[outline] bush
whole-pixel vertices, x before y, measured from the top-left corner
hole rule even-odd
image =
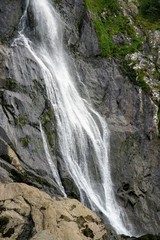
[[[154,22],[155,21],[159,20],[160,18],[160,0],[139,0],[140,8],[140,12],[143,17],[148,19],[149,20]]]

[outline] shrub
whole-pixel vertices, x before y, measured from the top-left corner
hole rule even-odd
[[[143,17],[148,19],[149,20],[154,22],[155,21],[159,20],[160,18],[160,0],[139,0],[140,8],[140,12]]]

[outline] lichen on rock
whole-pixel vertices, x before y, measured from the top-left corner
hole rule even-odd
[[[48,195],[46,193],[42,192],[35,188],[22,184],[12,183],[14,184],[0,185],[0,206],[1,210],[0,217],[0,239],[17,239],[50,240],[48,239],[57,240],[85,240],[90,239],[99,240],[103,240],[107,239],[107,230],[98,216],[90,210],[85,207],[80,203],[76,200],[72,199],[58,199],[52,198]]]

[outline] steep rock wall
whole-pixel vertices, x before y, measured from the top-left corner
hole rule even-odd
[[[120,205],[124,207],[136,229],[137,233],[149,232],[157,233],[160,231],[159,226],[160,215],[159,196],[159,183],[160,177],[159,160],[160,152],[159,147],[160,141],[158,137],[158,125],[157,116],[158,108],[151,97],[141,88],[132,83],[127,76],[128,74],[122,74],[122,67],[120,62],[114,58],[105,58],[100,55],[102,53],[93,23],[83,1],[73,0],[55,1],[55,6],[59,9],[66,22],[65,39],[66,48],[70,51],[70,55],[75,59],[76,67],[80,74],[81,80],[87,87],[91,100],[98,111],[107,119],[111,133],[111,142],[110,159],[112,170],[113,181],[115,185],[115,192]],[[1,118],[0,129],[0,142],[1,148],[0,156],[1,182],[5,183],[15,181],[25,182],[43,189],[51,194],[60,194],[56,185],[53,180],[52,173],[46,159],[39,127],[38,119],[42,120],[53,158],[58,165],[62,179],[68,194],[78,198],[78,194],[75,187],[61,165],[60,156],[56,144],[56,131],[54,118],[54,114],[50,110],[50,106],[47,100],[43,82],[33,59],[24,51],[24,60],[25,64],[31,64],[33,70],[30,74],[30,83],[24,81],[20,82],[16,79],[12,77],[12,70],[9,71],[8,64],[12,66],[10,44],[15,36],[19,21],[23,8],[23,3],[17,0],[11,2],[5,0],[2,6],[2,13],[8,16],[8,22],[2,21],[4,15],[0,15],[2,24],[2,29],[9,29],[1,32],[0,60],[0,114]],[[85,92],[82,84],[77,83],[81,93],[85,96]],[[15,18],[15,6],[19,9]],[[14,153],[14,157],[11,156],[9,149]],[[28,74],[26,66],[25,74]],[[14,24],[12,21],[13,17],[15,20]]]
[[[77,67],[81,75],[82,80],[88,88],[91,99],[96,109],[107,119],[111,133],[111,141],[110,160],[112,168],[112,174],[118,201],[126,210],[138,233],[149,232],[159,232],[159,219],[160,215],[159,208],[159,190],[160,170],[159,166],[160,160],[158,121],[157,113],[159,103],[154,101],[154,97],[148,93],[142,88],[138,86],[128,78],[128,71],[124,75],[123,67],[118,59],[112,58],[104,58],[100,56],[102,52],[99,45],[94,26],[91,20],[89,12],[86,11],[84,2],[74,1],[61,1],[61,13],[67,20],[69,27],[66,35],[68,46],[70,50],[76,58]],[[151,54],[153,46],[150,46]],[[121,8],[125,11],[123,4]]]

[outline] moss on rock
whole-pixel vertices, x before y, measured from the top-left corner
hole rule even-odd
[[[27,136],[23,137],[25,138],[20,138],[20,142],[22,143],[23,147],[27,147],[30,141],[29,137]]]

